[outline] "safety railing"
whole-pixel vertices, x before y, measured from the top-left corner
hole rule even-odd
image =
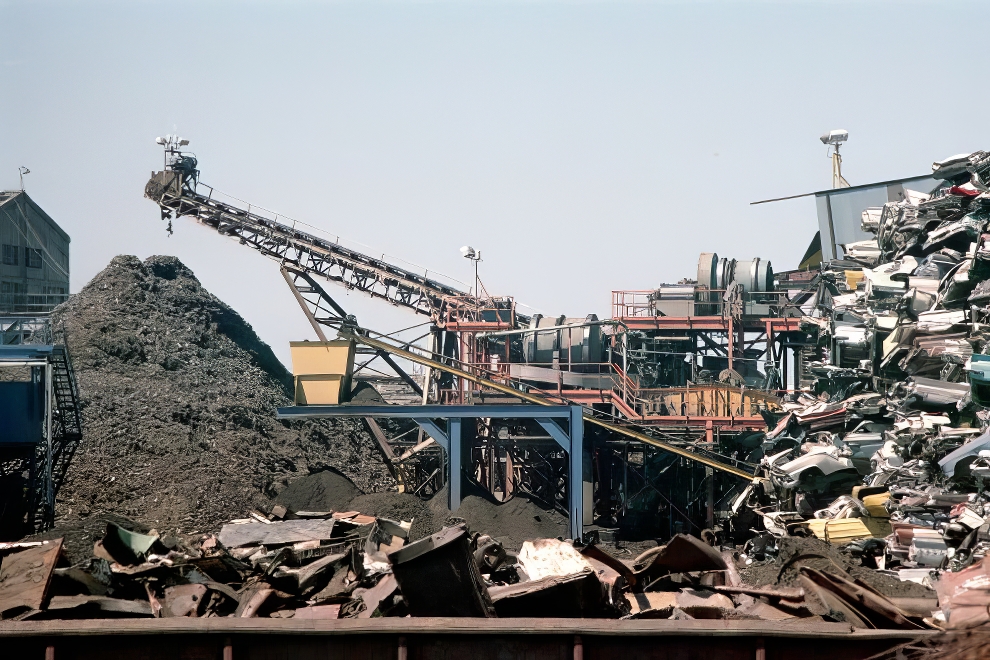
[[[48,314],[56,307],[68,299],[69,294],[44,294],[22,293],[0,293],[0,314]]]
[[[50,318],[46,316],[35,317],[29,316],[0,316],[0,345],[33,344],[53,344],[53,335]]]
[[[757,417],[762,410],[779,408],[779,400],[774,396],[762,391],[718,385],[701,385],[699,386],[663,388],[645,388],[631,392],[631,407],[644,416],[734,417]]]
[[[777,317],[789,302],[787,292],[781,291],[743,293],[741,297],[726,296],[727,289],[696,289],[693,294],[667,293],[662,288],[657,290],[622,290],[612,291],[612,317],[617,320],[668,316],[673,317],[722,317],[743,315]]]

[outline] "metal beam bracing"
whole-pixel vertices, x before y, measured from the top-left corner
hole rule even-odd
[[[448,489],[448,509],[455,512],[461,504],[464,469],[463,419],[479,418],[534,419],[568,455],[568,510],[571,538],[582,539],[583,524],[590,524],[593,511],[591,480],[584,454],[583,411],[580,405],[555,406],[516,404],[481,404],[474,405],[353,406],[349,405],[325,406],[296,406],[279,408],[277,414],[280,419],[343,417],[387,417],[412,419],[446,450],[449,468]],[[557,423],[556,419],[568,419],[567,432]],[[446,419],[446,430],[442,429],[437,419]]]
[[[321,324],[339,329],[350,318],[350,323],[356,323],[335,300],[306,273],[288,268],[283,264],[279,270],[321,342],[329,340],[322,329]],[[423,388],[383,350],[377,350],[376,355],[382,359],[417,395],[423,396]],[[336,313],[337,317],[317,317],[315,313],[324,309],[324,303]],[[296,279],[301,279],[309,285],[305,292],[296,283]],[[304,293],[316,294],[316,301],[305,298]]]
[[[398,357],[462,378],[491,389],[514,396],[527,402],[549,407],[560,407],[560,404],[549,399],[516,389],[467,372],[409,351],[397,348],[385,342],[358,335],[343,335],[367,346],[384,350]],[[589,411],[585,408],[585,420],[589,423],[612,432],[647,444],[746,480],[752,480],[755,475],[738,467],[686,449],[672,445],[640,431],[591,416]],[[392,410],[403,408],[394,405]],[[551,416],[544,413],[543,417]]]

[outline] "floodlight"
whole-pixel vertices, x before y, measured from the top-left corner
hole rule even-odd
[[[475,259],[477,254],[476,250],[470,246],[462,246],[460,249],[462,256],[469,259]]]
[[[828,145],[837,145],[848,140],[848,131],[841,129],[835,129],[820,137],[821,143]]]
[[[157,137],[156,139],[156,143],[160,145],[164,145],[166,143],[166,139],[163,137]]]
[[[185,146],[189,144],[189,140],[187,139],[180,138],[179,141],[179,146]]]

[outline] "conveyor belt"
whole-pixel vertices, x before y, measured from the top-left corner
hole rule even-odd
[[[264,255],[308,273],[319,276],[430,317],[435,322],[441,321],[446,297],[469,295],[463,291],[377,258],[366,255],[252,212],[218,200],[198,192],[195,184],[180,171],[167,170],[153,173],[145,188],[145,196],[159,204],[164,218],[188,216],[217,231],[257,250]]]

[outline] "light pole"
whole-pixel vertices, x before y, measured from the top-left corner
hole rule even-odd
[[[24,190],[23,175],[31,173],[29,169],[23,166],[18,168],[19,172],[20,182],[20,189],[23,193]]]
[[[478,264],[481,260],[481,252],[476,250],[470,246],[462,246],[460,249],[462,256],[474,262],[475,277],[474,294],[476,299],[480,299],[480,292],[478,272]]]
[[[833,183],[833,188],[846,188],[851,186],[843,177],[841,171],[841,156],[839,152],[840,144],[848,140],[848,132],[843,129],[835,129],[820,137],[821,142],[831,148],[831,152]]]

